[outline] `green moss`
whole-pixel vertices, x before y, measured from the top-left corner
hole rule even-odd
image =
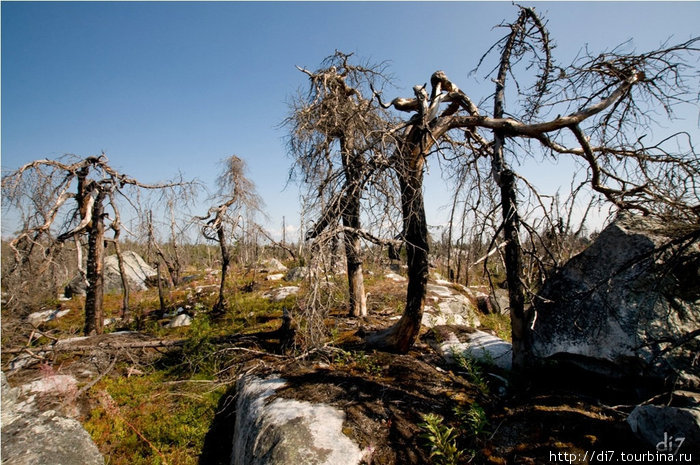
[[[118,410],[107,411],[103,406],[95,407],[84,425],[103,453],[110,458],[110,464],[162,464],[161,453],[170,464],[196,464],[204,444],[204,440],[214,418],[219,400],[224,391],[223,387],[211,391],[212,383],[180,382],[168,382],[166,373],[161,370],[143,376],[111,378],[104,380],[95,387],[96,391],[105,390],[113,400]]]
[[[511,341],[511,324],[509,315],[493,314],[481,315],[479,317],[482,329],[493,330],[498,337],[507,341]]]

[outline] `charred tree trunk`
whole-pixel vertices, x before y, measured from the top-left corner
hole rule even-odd
[[[408,281],[405,310],[398,324],[395,342],[397,351],[406,353],[414,343],[418,335],[422,319],[429,273],[429,255],[428,232],[422,193],[423,172],[422,165],[418,171],[413,171],[406,179],[401,181],[402,195],[402,209],[404,217],[404,234],[407,253],[408,275]]]
[[[514,172],[505,169],[501,174],[501,193],[504,224],[503,228],[505,239],[505,257],[506,279],[508,287],[513,349],[513,368],[518,369],[525,369],[530,358],[529,330],[531,321],[531,312],[525,309],[525,288],[521,278],[523,269],[522,258],[522,249],[519,237],[520,220],[517,210],[517,202]]]
[[[501,191],[501,203],[505,244],[505,263],[506,279],[508,289],[513,349],[513,369],[525,369],[530,358],[529,331],[530,321],[532,317],[531,312],[525,309],[525,288],[522,278],[523,267],[522,262],[522,248],[519,237],[520,219],[517,209],[517,196],[515,175],[511,170],[504,167],[503,152],[503,135],[496,133],[494,148],[494,168],[498,167],[497,181]]]
[[[403,224],[403,235],[407,253],[408,279],[405,309],[401,318],[394,326],[371,336],[367,340],[370,345],[402,353],[406,353],[415,342],[420,330],[423,314],[429,274],[429,254],[428,231],[422,192],[425,156],[431,144],[426,141],[426,134],[424,129],[414,126],[407,137],[408,141],[404,147],[401,165],[398,170],[401,193]]]
[[[504,260],[509,297],[513,352],[513,369],[518,370],[526,369],[527,361],[531,359],[529,343],[529,316],[525,309],[525,287],[522,280],[522,249],[519,237],[520,219],[517,209],[517,196],[515,175],[508,167],[504,157],[505,141],[505,134],[500,130],[494,130],[494,139],[492,161],[493,176],[501,191],[501,205],[503,217],[503,229],[506,243]],[[494,97],[494,118],[502,118],[505,113],[505,84],[510,66],[510,62],[515,42],[528,17],[528,9],[522,9],[519,18],[503,48],[502,52]]]
[[[166,314],[166,305],[164,293],[161,267],[162,269],[162,261],[157,257],[155,262],[157,285],[161,318]]]
[[[224,229],[222,225],[218,225],[216,232],[220,248],[222,264],[218,299],[213,309],[213,313],[217,315],[222,315],[225,311],[226,307],[225,294],[225,283],[228,270],[230,263],[230,253],[227,246]]]
[[[88,230],[88,245],[87,276],[88,286],[86,292],[84,333],[87,335],[102,334],[103,328],[104,257],[105,228],[103,218],[105,193],[100,189],[97,194],[92,211],[91,224]]]
[[[127,320],[129,317],[129,303],[130,291],[122,253],[120,245],[118,241],[118,234],[115,234],[114,242],[116,255],[117,255],[118,263],[119,270],[123,289],[122,300],[122,305],[121,316],[122,320]]]

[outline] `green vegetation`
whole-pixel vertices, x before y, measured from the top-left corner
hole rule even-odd
[[[346,367],[353,368],[365,374],[372,376],[380,376],[384,369],[378,364],[376,362],[372,356],[368,355],[363,351],[354,351],[350,352],[339,349],[336,353],[333,359],[333,364],[339,367]]]
[[[454,413],[461,422],[461,429],[468,435],[474,438],[477,438],[483,434],[489,423],[488,419],[484,410],[478,403],[474,402],[465,407],[460,405],[455,406],[453,410]]]
[[[466,374],[470,382],[475,386],[484,394],[488,394],[489,388],[484,376],[483,371],[476,360],[460,352],[454,351],[452,355],[456,363]]]
[[[99,401],[99,406],[92,409],[84,425],[112,465],[196,464],[217,409],[219,401],[224,392],[224,388],[204,379],[169,381],[165,371],[154,371],[148,374],[139,376],[106,378],[92,389]]]
[[[430,448],[430,457],[434,465],[456,465],[464,453],[457,445],[457,432],[453,427],[449,427],[444,424],[444,419],[438,415],[431,413],[422,415],[423,423],[418,424],[424,432],[420,436],[427,441]]]
[[[481,329],[488,330],[493,330],[499,338],[507,341],[511,341],[511,324],[509,316],[495,313],[497,314],[479,315],[479,320],[481,323]]]

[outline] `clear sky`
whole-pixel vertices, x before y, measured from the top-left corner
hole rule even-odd
[[[483,75],[468,76],[488,47],[504,33],[493,26],[518,15],[511,2],[264,3],[232,2],[2,2],[1,134],[2,168],[4,173],[34,159],[73,153],[86,157],[104,150],[114,167],[144,182],[162,181],[182,172],[186,178],[197,178],[212,187],[219,169],[218,160],[235,153],[247,161],[250,176],[266,203],[270,230],[280,230],[283,214],[291,227],[298,224],[298,187],[292,183],[284,189],[291,162],[285,150],[285,129],[279,126],[289,112],[288,101],[307,81],[294,65],[314,69],[336,49],[378,62],[388,60],[396,82],[395,96],[411,96],[411,86],[428,81],[431,73],[440,68],[476,101],[487,96],[493,85],[483,86]],[[565,64],[585,45],[596,51],[630,40],[638,52],[657,47],[667,38],[678,43],[700,33],[700,2],[658,3],[619,2],[529,2],[547,19],[557,58]],[[439,207],[448,203],[445,186],[434,173],[426,185],[429,222],[436,224],[444,220]],[[563,175],[553,169],[539,174],[544,184]],[[691,128],[698,135],[698,122],[693,120]]]

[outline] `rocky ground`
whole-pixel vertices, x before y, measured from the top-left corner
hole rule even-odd
[[[320,349],[302,358],[263,354],[264,350],[254,339],[234,345],[242,351],[226,360],[227,369],[216,377],[225,386],[203,442],[198,462],[204,464],[229,464],[234,433],[240,418],[236,413],[239,388],[234,381],[243,375],[260,379],[283,378],[284,384],[272,394],[271,399],[288,399],[336,408],[344,415],[341,432],[355,444],[366,464],[430,464],[431,442],[425,438],[425,414],[436,414],[444,418],[443,425],[455,428],[455,443],[463,458],[460,463],[560,463],[550,454],[607,450],[643,451],[648,447],[633,435],[625,420],[634,405],[633,399],[623,399],[622,391],[608,390],[589,382],[585,389],[562,373],[562,379],[544,383],[526,382],[526,389],[515,394],[509,376],[498,368],[488,369],[477,365],[457,366],[448,364],[432,346],[435,335],[456,329],[448,326],[426,332],[413,350],[404,355],[364,351],[361,342],[352,338],[342,343]],[[95,409],[99,409],[101,386],[99,381],[80,402],[74,401],[62,389],[44,393],[46,401],[66,406],[75,402],[78,411],[64,412],[65,416],[94,422]],[[100,376],[98,372],[87,376],[84,357],[74,357],[70,365],[64,364],[59,375],[42,375],[45,380],[73,377],[75,389],[87,386]],[[122,359],[120,354],[120,362],[109,372],[109,365],[102,368],[107,377],[117,378],[126,384],[144,374],[129,368],[134,363]],[[106,458],[112,453],[125,454],[120,444],[92,435]],[[24,369],[10,375],[11,382],[26,384],[36,370]],[[125,335],[111,337],[110,345],[146,340]],[[296,450],[309,439],[303,435],[301,442],[288,445]],[[153,363],[153,354],[148,354],[139,366]],[[10,436],[3,436],[3,448],[15,440]],[[128,406],[122,405],[123,415],[138,415],[138,411],[126,413]],[[150,393],[143,391],[141,402],[147,401]],[[352,331],[353,321],[341,329]],[[125,358],[138,357],[138,349]],[[480,418],[475,412],[475,406],[483,411]],[[268,463],[289,463],[282,454],[282,461]],[[50,463],[17,461],[7,463]],[[176,460],[168,463],[196,463]],[[13,453],[9,448],[3,456]]]
[[[375,352],[364,346],[364,335],[391,325],[400,317],[406,282],[402,274],[381,269],[367,271],[366,282],[370,316],[361,320],[345,317],[342,275],[334,276],[325,288],[333,307],[322,316],[323,334],[311,335],[301,318],[310,271],[273,262],[237,274],[228,287],[233,290],[228,313],[215,319],[207,314],[216,296],[217,273],[211,271],[195,273],[169,294],[169,312],[159,314],[153,289],[135,293],[134,319],[128,323],[118,320],[118,297],[107,299],[108,334],[87,338],[77,337],[81,324],[80,297],[20,317],[3,313],[3,406],[3,464],[71,463],[60,451],[73,450],[87,464],[97,449],[109,464],[247,464],[330,463],[401,464],[486,463],[502,464],[597,463],[650,458],[644,454],[673,451],[688,464],[698,455],[699,396],[691,391],[696,374],[688,372],[671,388],[651,378],[627,373],[617,376],[585,366],[581,359],[551,360],[537,369],[524,373],[511,372],[508,321],[502,294],[490,295],[489,288],[460,286],[433,275],[430,284],[420,341],[406,354]],[[298,332],[291,342],[280,332],[285,316],[293,319]],[[62,439],[67,431],[80,445]]]

